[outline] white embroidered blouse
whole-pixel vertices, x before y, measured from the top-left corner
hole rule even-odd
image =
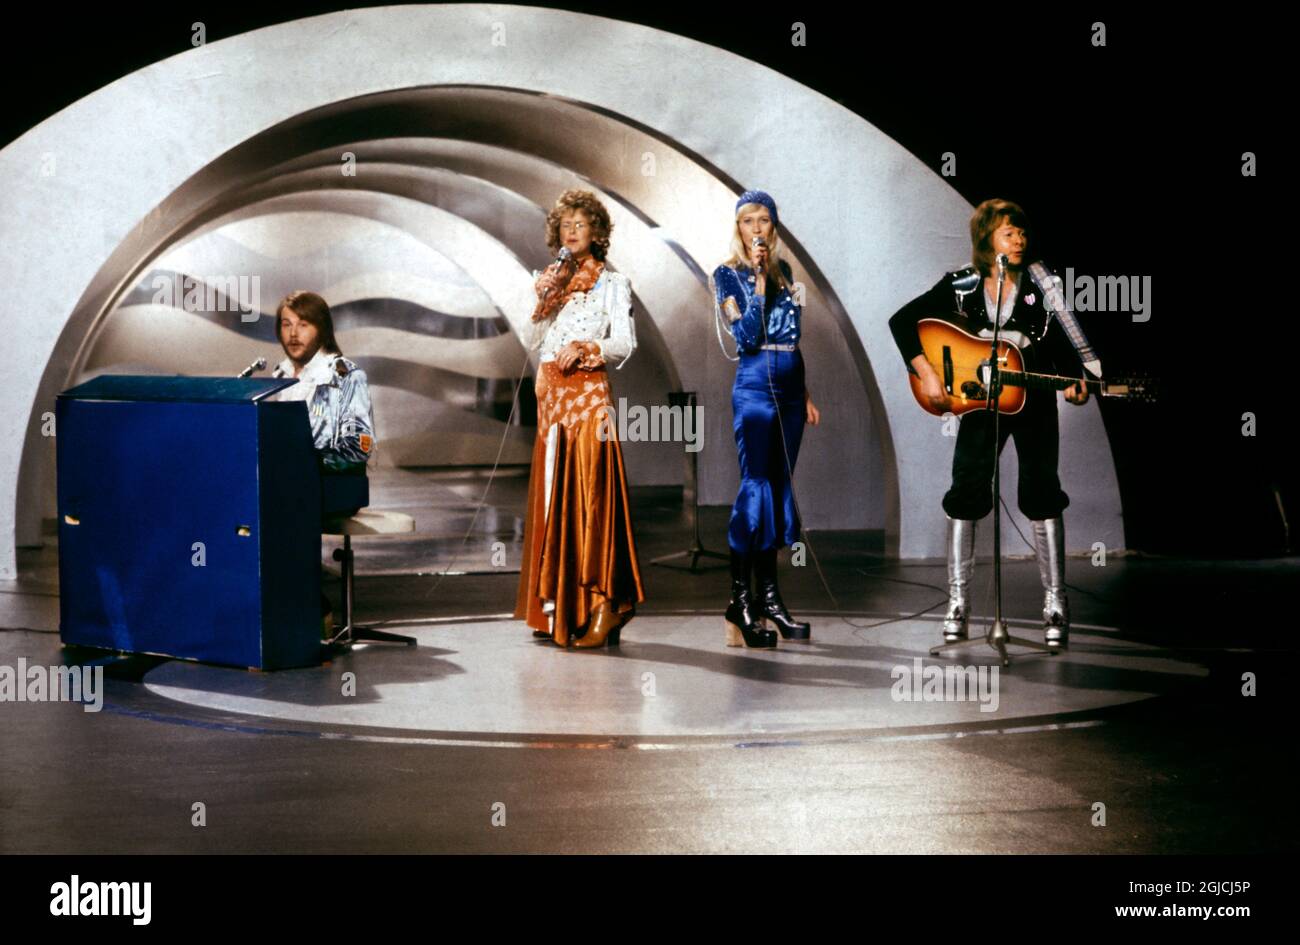
[[[615,363],[619,369],[636,347],[630,283],[625,275],[605,268],[590,292],[574,294],[553,318],[537,323],[531,350],[540,350],[540,362],[554,361],[559,351],[571,341],[590,341],[595,343],[606,364]]]

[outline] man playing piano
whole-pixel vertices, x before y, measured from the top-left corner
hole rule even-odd
[[[287,295],[277,310],[277,334],[287,357],[276,366],[272,375],[277,378],[294,377],[300,382],[280,392],[276,399],[283,401],[304,400],[307,404],[313,439],[323,470],[346,474],[362,474],[375,446],[371,400],[366,375],[355,363],[343,356],[335,339],[331,314],[328,305],[320,295],[300,290]]]
[[[321,465],[322,517],[348,517],[369,501],[364,469],[375,448],[373,413],[366,374],[356,364],[342,355],[336,340],[329,306],[319,294],[299,290],[284,297],[277,310],[277,334],[286,356],[273,371],[274,378],[297,377],[298,383],[279,392],[276,400],[306,402],[313,441]],[[330,601],[322,593],[322,632],[327,638],[333,629]]]

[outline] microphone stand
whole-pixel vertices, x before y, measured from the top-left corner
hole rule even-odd
[[[241,379],[251,377],[252,374],[265,368],[267,363],[265,357],[259,357],[236,376]]]
[[[1042,643],[1012,636],[1009,632],[1002,618],[1001,550],[1000,441],[1000,373],[999,348],[1001,320],[1001,306],[1005,276],[1005,257],[998,255],[997,300],[992,318],[993,326],[988,380],[987,409],[993,410],[993,516],[995,614],[984,641],[997,651],[1003,668],[1010,665],[1007,647],[1013,645],[1054,654],[1059,651]],[[979,644],[978,637],[935,646],[928,652],[932,657],[943,652]]]
[[[683,489],[683,513],[689,526],[693,531],[693,541],[686,550],[651,558],[651,564],[678,570],[685,570],[695,574],[705,570],[697,567],[700,558],[728,561],[730,555],[710,550],[703,545],[699,520],[697,452],[684,451],[686,456]],[[697,395],[695,391],[669,392],[670,406],[680,406],[688,412],[695,408]],[[689,558],[689,565],[685,566],[670,563],[682,558]]]

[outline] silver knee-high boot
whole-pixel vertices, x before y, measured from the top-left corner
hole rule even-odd
[[[944,642],[953,642],[968,638],[968,621],[970,613],[970,588],[974,565],[974,546],[976,521],[948,518],[948,572],[949,602],[943,625]]]
[[[1044,594],[1043,618],[1044,622],[1044,641],[1048,646],[1065,648],[1068,642],[1069,626],[1069,609],[1064,577],[1064,564],[1065,552],[1063,519],[1059,517],[1053,519],[1032,521],[1035,548]]]

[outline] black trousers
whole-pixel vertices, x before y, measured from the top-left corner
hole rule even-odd
[[[1061,488],[1058,473],[1059,435],[1056,391],[1030,390],[1024,408],[1017,414],[1000,416],[998,456],[1009,437],[1014,438],[1018,462],[1018,504],[1021,512],[1032,521],[1058,517],[1070,501]],[[979,520],[992,511],[993,437],[994,415],[984,410],[965,414],[961,420],[953,459],[952,486],[943,498],[943,509],[951,519]]]

